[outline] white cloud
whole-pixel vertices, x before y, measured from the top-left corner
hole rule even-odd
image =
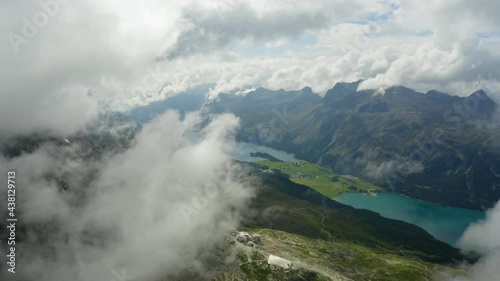
[[[230,91],[253,86],[294,89],[310,86],[317,92],[323,93],[339,81],[368,80],[361,87],[382,87],[397,84],[404,84],[424,91],[434,88],[463,95],[475,84],[496,91],[498,87],[498,39],[494,36],[477,38],[476,34],[497,32],[496,2],[487,0],[471,3],[464,1],[434,1],[425,3],[418,1],[317,1],[313,3],[298,1],[229,0],[194,2],[189,0],[173,2],[150,0],[140,3],[114,0],[81,2],[68,0],[48,21],[27,43],[18,45],[19,52],[15,54],[7,36],[3,37],[0,53],[3,57],[0,77],[3,88],[0,121],[3,135],[48,130],[63,135],[73,132],[98,111],[98,104],[109,103],[114,105],[144,103],[163,98],[204,83],[217,83],[209,95],[213,97],[220,91]],[[23,17],[33,22],[33,16],[43,10],[37,0],[3,3],[0,32],[6,35],[13,32],[22,35]],[[240,54],[238,48],[241,44],[269,48],[280,42],[291,44],[304,36],[315,38],[315,44],[279,54],[251,57]],[[162,56],[176,59],[158,62],[160,73],[154,60]],[[64,124],[55,117],[63,114],[66,118]],[[416,36],[423,31],[430,31],[429,36]],[[69,103],[79,104],[75,109],[67,107]],[[91,90],[93,97],[86,95]],[[43,0],[52,3],[57,0]]]
[[[500,204],[495,205],[497,206],[487,212],[487,217],[485,220],[472,225],[466,230],[459,242],[460,247],[466,251],[472,251],[483,254],[483,256],[478,262],[467,269],[469,276],[466,278],[458,278],[454,281],[485,281],[496,280],[500,274],[500,270],[498,266],[500,263],[500,237],[498,234],[500,231]]]
[[[484,254],[489,253],[493,250],[500,250],[500,238],[498,234],[500,231],[500,204],[497,204],[497,206],[487,212],[487,219],[472,225],[466,230],[463,236],[460,241],[461,248],[467,250],[476,251]]]
[[[97,96],[105,96],[110,99],[121,98],[120,92],[130,86],[133,81],[141,78],[138,70],[142,70],[160,54],[176,37],[176,31],[173,27],[178,25],[181,3],[151,0],[138,5],[133,2],[107,1],[68,1],[63,5],[61,0],[44,0],[40,3],[51,3],[51,11],[55,11],[51,17],[38,1],[4,2],[0,11],[0,34],[5,35],[14,33],[26,39],[22,43],[12,45],[8,37],[4,35],[0,46],[2,61],[0,69],[0,82],[2,86],[0,112],[1,138],[14,134],[49,130],[54,134],[67,135],[82,127],[86,120],[96,114],[98,105],[95,99],[87,95],[92,90]],[[42,25],[36,23],[39,15],[46,15],[46,23]]]
[[[180,121],[175,113],[170,112],[157,118],[138,135],[132,148],[102,161],[83,164],[77,167],[65,164],[64,147],[45,146],[34,153],[10,160],[2,159],[0,169],[5,176],[7,169],[15,169],[17,173],[18,220],[28,225],[22,239],[17,240],[18,262],[19,267],[16,274],[21,279],[46,281],[69,280],[110,280],[114,277],[112,271],[124,268],[140,280],[151,280],[186,269],[199,269],[199,254],[238,225],[241,212],[254,192],[251,178],[244,177],[240,166],[231,161],[234,133],[240,121],[233,115],[214,116],[202,133],[204,139],[194,142],[183,136],[202,120],[196,114],[187,116],[184,121]],[[89,186],[82,183],[91,170],[99,171]],[[56,183],[56,178],[69,180],[64,190]],[[6,200],[6,194],[2,191],[2,200]]]

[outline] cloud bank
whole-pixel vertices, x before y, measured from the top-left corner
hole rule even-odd
[[[498,266],[500,263],[500,236],[497,234],[500,233],[500,205],[498,202],[496,206],[487,212],[487,217],[485,220],[472,225],[468,228],[459,242],[460,247],[466,251],[473,251],[482,254],[483,256],[479,261],[467,270],[470,276],[469,278],[458,278],[454,281],[485,281],[496,280],[500,274],[500,270]]]
[[[129,107],[165,98],[202,84],[216,83],[209,95],[214,98],[221,90],[226,92],[261,86],[273,89],[299,89],[310,85],[315,92],[323,93],[339,81],[366,80],[360,88],[379,88],[402,84],[424,92],[433,88],[454,94],[466,95],[481,87],[496,97],[500,85],[498,80],[500,57],[497,2],[484,0],[471,3],[464,1],[433,1],[429,2],[388,0],[375,2],[338,0],[307,3],[298,0],[269,2],[258,0],[165,1],[147,0],[140,3],[133,1],[115,1],[29,0],[3,2],[0,11],[0,54],[2,61],[0,68],[1,99],[0,112],[1,138],[16,134],[48,131],[62,136],[73,133],[98,114],[104,103],[113,108]]]
[[[71,146],[61,148],[48,144],[33,153],[9,160],[1,159],[1,172],[6,175],[7,169],[15,169],[17,173],[18,199],[17,208],[19,222],[25,227],[17,230],[19,237],[17,247],[18,259],[16,276],[21,280],[60,281],[67,280],[114,280],[116,274],[126,274],[138,280],[153,280],[173,275],[187,269],[204,271],[198,257],[229,230],[237,227],[240,215],[254,191],[252,179],[243,177],[242,167],[232,162],[230,154],[234,143],[233,135],[238,126],[239,120],[232,115],[215,116],[202,132],[203,138],[193,141],[185,136],[200,123],[200,117],[194,113],[181,122],[176,113],[170,112],[157,118],[138,135],[132,148],[122,153],[104,159],[68,165],[65,158]],[[6,200],[5,192],[2,192],[2,200]],[[89,184],[89,175],[94,179]]]

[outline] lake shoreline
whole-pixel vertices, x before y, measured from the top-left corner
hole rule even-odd
[[[372,211],[378,213],[382,216],[387,218],[399,220],[416,225],[424,229],[437,239],[447,243],[457,248],[457,242],[464,232],[471,224],[476,223],[486,218],[486,213],[482,211],[465,209],[464,208],[444,206],[435,203],[413,198],[396,193],[380,192],[376,197],[365,194],[357,193],[348,193],[344,194],[332,200],[350,206],[357,209],[363,209]]]
[[[413,224],[422,228],[437,239],[456,247],[458,240],[469,225],[485,218],[485,210],[477,210],[444,205],[434,202],[411,197],[407,195],[388,191],[370,182],[354,176],[338,174],[324,167],[297,158],[292,154],[267,147],[248,143],[237,143],[234,160],[254,163],[267,166],[267,171],[276,171],[290,177],[292,181],[307,186],[340,203],[359,209],[365,209],[379,214],[384,217],[402,221]],[[264,155],[270,160],[251,156]],[[271,160],[279,160],[284,162],[275,162]]]

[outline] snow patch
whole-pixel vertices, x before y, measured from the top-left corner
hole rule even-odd
[[[290,266],[291,268],[291,261],[288,260],[277,256],[271,255],[269,255],[268,262],[269,265],[273,265],[281,267],[285,269],[288,269]]]

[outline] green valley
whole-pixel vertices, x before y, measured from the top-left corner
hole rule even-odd
[[[308,186],[322,194],[330,198],[334,198],[343,193],[361,192],[362,193],[370,193],[383,190],[381,187],[377,186],[372,183],[360,178],[349,175],[341,175],[322,167],[305,161],[295,162],[280,162],[268,160],[265,160],[257,162],[262,168],[270,170],[279,174],[286,174],[290,180],[296,183]]]

